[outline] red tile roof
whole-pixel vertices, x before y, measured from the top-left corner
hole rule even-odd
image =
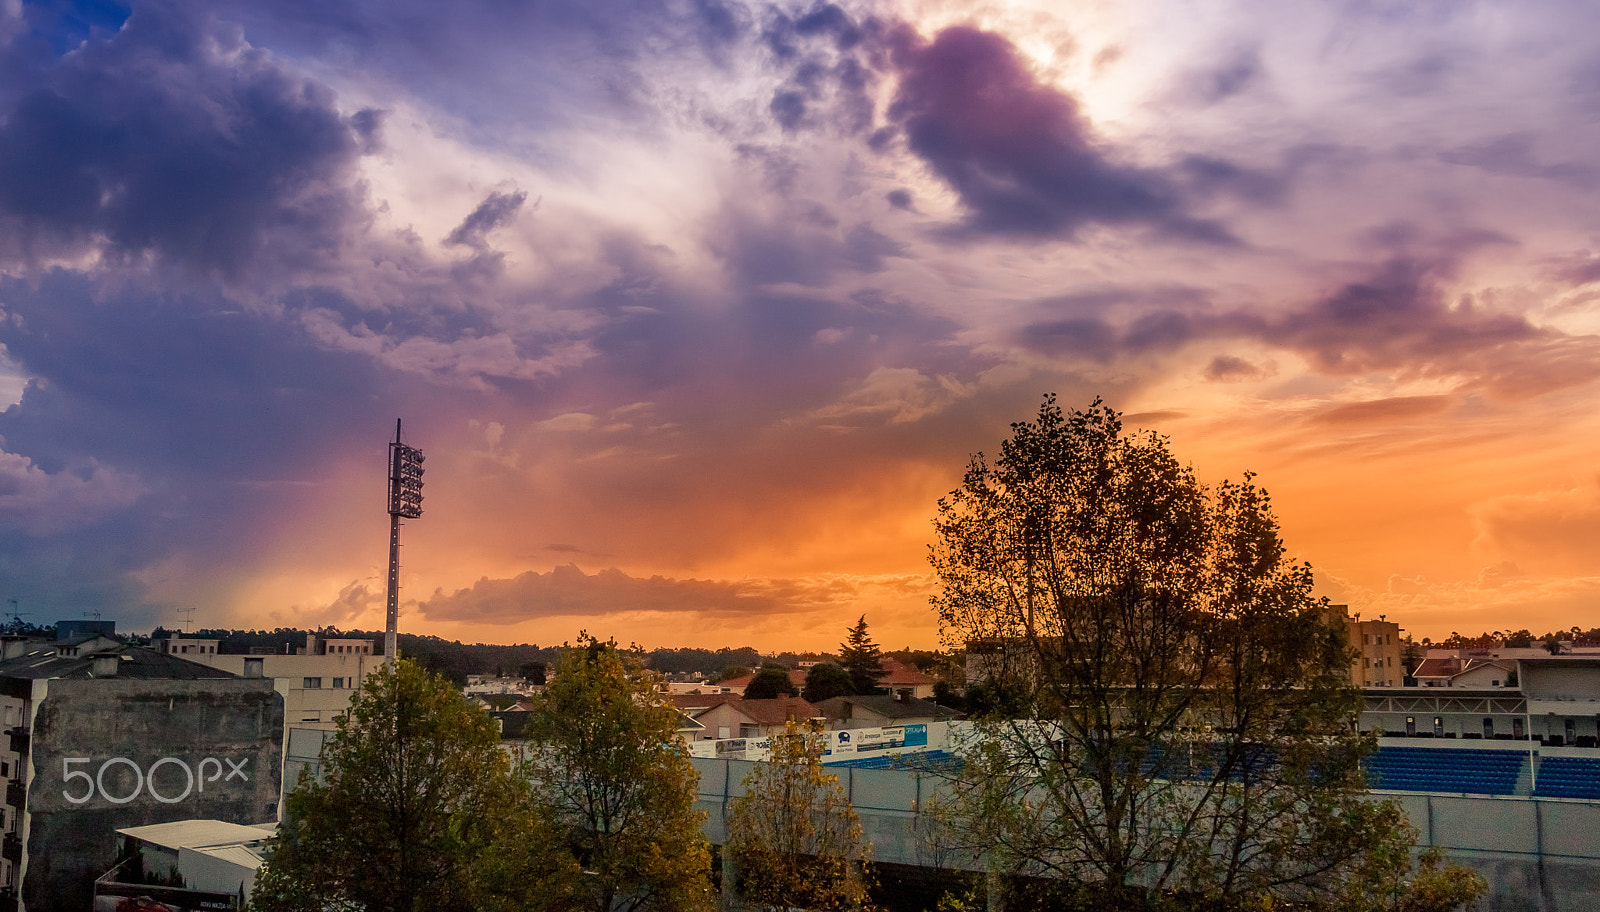
[[[936,683],[937,679],[919,670],[914,666],[904,664],[894,659],[884,658],[880,664],[887,674],[879,680],[880,686],[890,687],[931,685]]]
[[[753,681],[755,673],[745,675],[716,683],[707,686],[724,686],[737,689],[744,689]],[[788,674],[791,682],[797,691],[803,690],[805,686],[807,671],[798,669],[789,669]]]
[[[725,704],[758,725],[781,725],[790,719],[805,720],[822,715],[814,705],[798,697],[780,697],[768,699],[746,699],[734,694],[694,694],[690,695],[672,695],[671,700],[675,707],[694,717],[702,716],[705,711]]]

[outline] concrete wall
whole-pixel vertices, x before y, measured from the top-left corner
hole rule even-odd
[[[1419,831],[1419,848],[1439,847],[1449,860],[1472,868],[1489,880],[1490,891],[1477,912],[1591,912],[1600,906],[1600,802],[1511,797],[1435,795],[1418,793],[1381,793],[1375,799],[1396,799]],[[917,811],[942,788],[940,778],[903,770],[865,770],[835,769],[861,820],[866,839],[872,843],[874,858],[883,862],[980,871],[979,860],[942,852],[922,836],[926,828]],[[716,845],[726,838],[725,816],[730,799],[744,793],[743,780],[754,764],[750,761],[696,759],[692,761],[701,778],[696,806],[707,813],[705,834]]]
[[[27,794],[27,838],[23,870],[23,901],[29,910],[84,909],[91,905],[93,880],[114,864],[118,828],[201,818],[248,824],[276,820],[280,789],[283,701],[266,679],[165,680],[103,679],[34,681],[36,695]]]
[[[253,889],[258,870],[240,863],[187,848],[180,848],[178,866],[185,879],[186,888],[191,890],[238,895],[241,891],[247,900]]]
[[[1566,702],[1600,702],[1600,667],[1591,661],[1573,661],[1569,664],[1552,661],[1531,660],[1521,663],[1521,688],[1530,699]]]

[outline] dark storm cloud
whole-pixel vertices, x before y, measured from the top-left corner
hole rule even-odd
[[[1410,422],[1442,413],[1455,403],[1455,397],[1442,395],[1396,397],[1337,405],[1313,416],[1311,420],[1312,424],[1363,425],[1406,421]]]
[[[1137,294],[1101,296],[1086,302],[1064,299],[1050,305],[1077,313],[1065,319],[1038,321],[1023,328],[1017,339],[1024,347],[1050,355],[1110,362],[1122,356],[1174,351],[1190,344],[1251,340],[1293,351],[1308,359],[1316,371],[1331,375],[1350,375],[1373,371],[1393,371],[1402,375],[1463,377],[1472,385],[1507,395],[1525,396],[1600,378],[1600,337],[1568,335],[1532,324],[1522,315],[1482,310],[1469,299],[1448,303],[1440,291],[1439,271],[1449,268],[1402,260],[1389,262],[1363,281],[1351,282],[1306,305],[1276,313],[1245,311],[1216,312],[1202,305],[1181,310],[1159,300],[1171,294],[1161,292],[1132,320],[1116,323],[1091,311],[1107,303],[1137,303]],[[1206,370],[1212,380],[1235,380],[1250,376],[1255,366],[1231,356],[1218,356]]]
[[[1523,132],[1498,137],[1481,143],[1446,150],[1440,153],[1440,159],[1448,163],[1478,168],[1491,174],[1553,181],[1587,189],[1594,187],[1597,175],[1594,167],[1581,163],[1548,163],[1541,161],[1534,147],[1534,137]]]
[[[51,472],[84,457],[161,482],[165,478],[197,481],[300,478],[346,431],[353,414],[377,392],[377,371],[365,357],[319,350],[309,338],[271,316],[245,311],[216,295],[149,292],[130,287],[99,290],[82,274],[55,270],[34,283],[0,278],[0,338],[13,362],[36,379],[19,403],[0,413],[0,435],[8,452],[26,454]]]
[[[863,29],[837,4],[818,4],[805,14],[796,17],[776,10],[763,29],[762,38],[769,50],[780,60],[792,60],[803,56],[802,47],[808,39],[825,38],[836,50],[843,51],[856,47],[862,41]]]
[[[526,192],[519,191],[510,193],[496,191],[492,193],[457,226],[446,239],[446,244],[480,248],[486,244],[485,237],[490,231],[508,224],[520,210],[527,198]]]
[[[968,355],[967,348],[949,345],[960,325],[888,292],[867,290],[847,295],[822,288],[822,276],[880,266],[884,258],[898,255],[896,244],[835,222],[823,211],[782,223],[746,216],[730,220],[715,249],[728,260],[735,287],[727,298],[710,305],[697,295],[678,290],[646,253],[631,258],[623,244],[614,257],[621,273],[616,284],[588,297],[587,309],[606,313],[606,322],[586,338],[595,355],[560,379],[561,388],[604,390],[613,401],[679,401],[692,412],[700,412],[704,398],[751,411],[745,418],[760,423],[829,403],[848,379],[861,378],[883,364],[916,364],[947,370],[950,358]],[[731,412],[718,419],[719,426],[738,427]]]
[[[913,577],[861,580],[845,578],[772,578],[729,580],[678,579],[660,575],[634,576],[613,567],[589,573],[570,563],[545,573],[530,571],[508,579],[480,578],[472,587],[449,593],[439,590],[419,604],[420,613],[435,621],[455,620],[507,624],[548,617],[599,617],[633,613],[706,614],[717,620],[779,618],[796,612],[821,609],[834,610],[850,605],[867,590],[921,592],[921,580]]]
[[[26,86],[15,86],[0,120],[0,222],[6,236],[0,255],[27,256],[103,241],[116,256],[150,254],[200,270],[236,275],[270,246],[275,259],[312,262],[341,247],[344,232],[363,217],[359,196],[349,185],[360,146],[376,124],[368,117],[360,133],[336,111],[332,91],[281,68],[268,54],[247,45],[236,28],[222,25],[192,6],[142,5],[115,36],[90,42],[28,75]]]
[[[826,286],[841,271],[872,273],[883,271],[886,258],[908,256],[905,246],[867,223],[857,223],[847,228],[823,205],[798,201],[785,207],[781,217],[747,213],[726,213],[719,234],[712,239],[712,249],[725,260],[732,275],[743,284],[756,286],[789,283],[818,287]]]
[[[114,608],[125,623],[153,621],[133,574],[174,555],[227,567],[260,543],[258,526],[289,507],[301,489],[314,492],[323,466],[348,454],[350,428],[367,425],[372,409],[392,407],[368,358],[324,351],[275,317],[243,310],[217,294],[153,292],[130,287],[99,288],[83,274],[57,270],[32,281],[0,279],[0,344],[32,379],[20,402],[0,413],[0,470],[8,493],[0,494],[0,575],[34,606],[71,614],[86,607]],[[58,521],[43,524],[36,508],[42,503]]]
[[[1239,49],[1217,65],[1193,70],[1182,75],[1176,94],[1187,104],[1210,105],[1219,103],[1248,90],[1265,78],[1258,49]]]
[[[769,103],[769,112],[785,131],[792,132],[805,128],[826,127],[852,137],[872,130],[876,114],[873,93],[878,77],[870,52],[863,53],[864,38],[878,34],[878,24],[874,19],[858,23],[836,5],[824,4],[797,18],[781,13],[772,14],[761,36],[768,50],[789,75]]]
[[[1424,264],[1394,261],[1366,281],[1351,283],[1300,311],[1265,326],[1259,332],[1265,340],[1308,354],[1319,369],[1331,373],[1353,373],[1374,369],[1422,367],[1450,370],[1473,369],[1470,360],[1509,348],[1515,351],[1531,343],[1553,338],[1554,332],[1537,328],[1520,315],[1480,312],[1465,301],[1452,308],[1441,296],[1435,277]]]
[[[1211,360],[1203,373],[1206,378],[1215,382],[1236,382],[1260,378],[1267,373],[1263,368],[1247,360],[1232,355],[1218,355]]]
[[[481,579],[470,588],[447,594],[441,590],[419,604],[420,611],[431,620],[466,620],[490,623],[515,623],[539,617],[588,617],[630,612],[710,613],[716,615],[764,615],[791,610],[795,592],[763,583],[631,576],[618,569],[604,569],[589,575],[572,563],[545,573],[530,571],[510,579]]]
[[[888,116],[902,128],[909,148],[956,190],[968,212],[966,233],[1045,238],[1070,238],[1090,223],[1144,225],[1167,235],[1215,243],[1233,242],[1223,227],[1188,216],[1176,185],[1162,173],[1113,162],[1097,144],[1073,97],[1037,81],[1007,38],[967,26],[941,31],[930,43],[904,27],[893,35],[891,58],[900,82]]]
[[[733,50],[755,38],[756,24],[746,3],[700,0],[682,4],[665,0],[531,0],[514,4],[491,0],[463,0],[446,4],[420,0],[280,0],[269,5],[242,0],[221,0],[210,7],[244,26],[264,44],[296,57],[339,61],[373,79],[404,88],[438,108],[456,113],[466,133],[492,144],[504,138],[503,124],[536,129],[557,128],[609,116],[629,130],[657,125],[662,108],[655,93],[662,87],[656,67],[686,61],[722,66]],[[554,144],[540,150],[547,155],[560,154]]]

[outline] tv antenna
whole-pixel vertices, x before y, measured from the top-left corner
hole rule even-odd
[[[28,615],[28,613],[20,613],[19,599],[15,598],[9,598],[8,601],[11,607],[11,626],[19,633],[24,629],[25,625],[21,618]]]
[[[189,632],[192,628],[193,621],[192,617],[195,610],[193,607],[179,608],[175,609],[175,612],[183,616],[183,623],[185,626],[185,631]]]

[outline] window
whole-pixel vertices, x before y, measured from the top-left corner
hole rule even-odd
[[[305,677],[303,680],[303,689],[321,689],[322,685],[322,681],[321,677]]]
[[[345,687],[345,678],[341,677],[333,677],[331,687],[334,689],[341,689]]]
[[[10,773],[8,761],[0,761],[0,778],[9,778]]]

